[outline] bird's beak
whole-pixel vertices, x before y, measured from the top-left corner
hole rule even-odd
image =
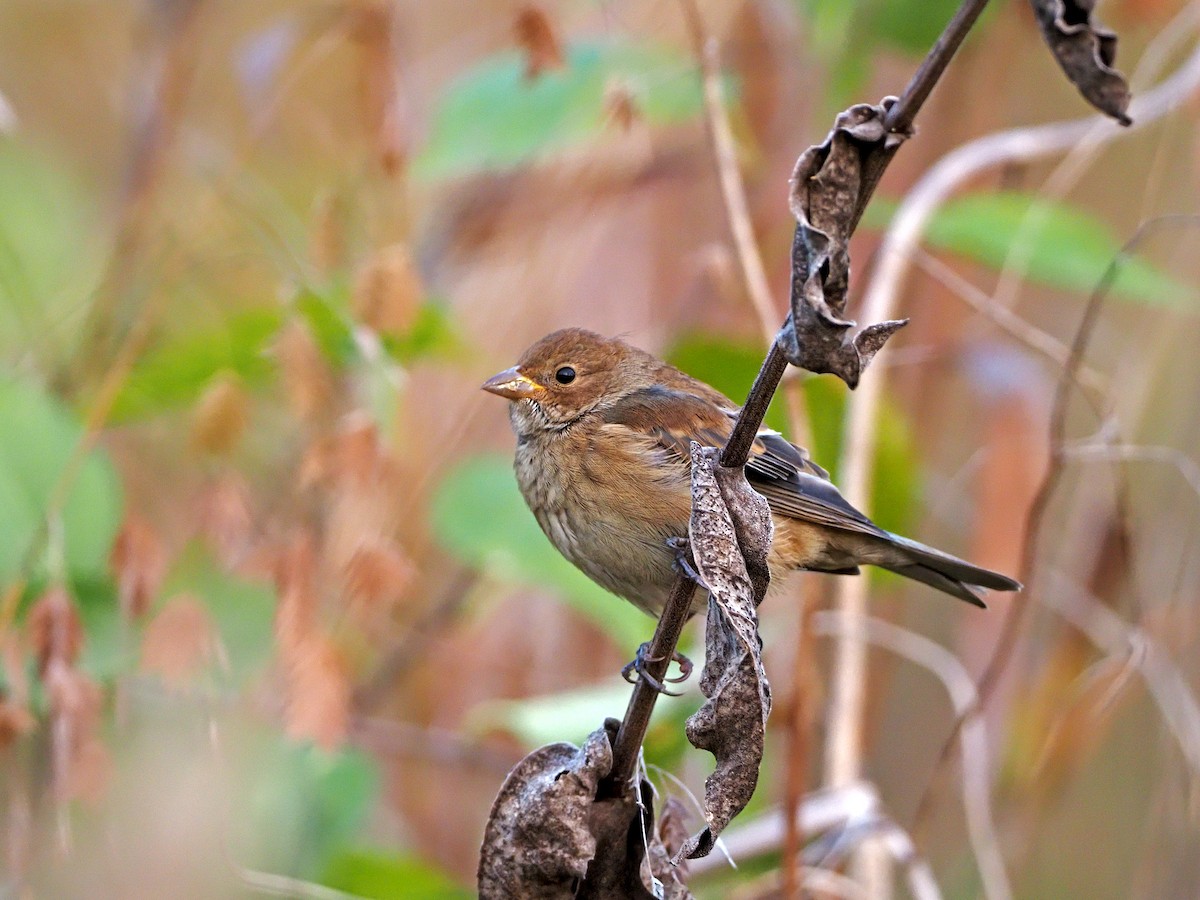
[[[543,392],[545,388],[531,380],[519,371],[519,367],[514,366],[490,378],[481,386],[483,390],[514,401],[533,398]]]

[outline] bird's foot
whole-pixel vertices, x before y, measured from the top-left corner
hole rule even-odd
[[[689,538],[685,537],[671,537],[666,540],[666,546],[675,553],[672,566],[674,570],[690,579],[703,589],[708,591],[708,586],[696,568],[691,551]]]
[[[690,659],[678,651],[673,651],[670,659],[679,665],[680,673],[677,677],[663,677],[662,681],[649,674],[646,668],[648,664],[662,661],[662,657],[649,657],[650,642],[640,644],[634,659],[622,668],[621,675],[628,682],[632,684],[640,680],[644,681],[654,690],[668,696],[681,696],[681,692],[672,692],[662,682],[675,683],[685,682],[690,676],[694,667]]]

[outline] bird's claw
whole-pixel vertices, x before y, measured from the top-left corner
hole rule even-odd
[[[694,668],[692,661],[680,652],[673,651],[670,659],[678,664],[681,673],[675,677],[664,677],[661,681],[648,673],[646,669],[648,664],[662,661],[662,657],[649,657],[650,642],[640,644],[634,659],[622,668],[621,675],[628,682],[632,684],[641,679],[657,692],[670,696],[682,696],[681,692],[673,692],[662,683],[681,683],[689,678]]]
[[[694,582],[702,589],[708,590],[708,586],[696,568],[692,557],[689,538],[684,537],[671,537],[666,540],[666,546],[675,553],[672,566],[676,572],[682,574]]]

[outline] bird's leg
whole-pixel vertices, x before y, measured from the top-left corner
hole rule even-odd
[[[666,546],[674,552],[673,568],[676,572],[682,574],[693,581],[702,589],[708,590],[708,586],[697,570],[691,553],[690,542],[687,537],[671,537],[666,540]]]
[[[650,642],[644,642],[639,647],[634,660],[625,665],[621,671],[622,677],[631,684],[641,679],[657,692],[670,696],[681,696],[680,692],[673,692],[666,688],[664,684],[646,671],[646,667],[649,663],[661,661],[661,657],[648,657]],[[692,660],[675,650],[670,658],[679,665],[680,673],[677,677],[664,677],[663,681],[670,683],[680,683],[687,680],[694,668]]]

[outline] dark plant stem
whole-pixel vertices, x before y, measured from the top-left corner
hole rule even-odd
[[[907,135],[911,130],[913,120],[988,0],[965,0],[892,108],[885,121],[889,130]],[[770,402],[788,364],[777,341],[772,344],[718,461],[723,467],[736,468],[745,464]],[[636,770],[640,751],[658,693],[643,680],[635,685],[626,713],[614,742],[614,761],[612,770],[597,792],[600,797],[620,795],[628,791]],[[696,587],[690,579],[681,575],[676,578],[651,642],[647,672],[661,682],[689,615]],[[895,153],[894,149],[887,154],[874,154],[867,164],[851,230],[856,226],[874,190]]]
[[[613,768],[598,790],[598,799],[624,795],[630,790],[637,767],[639,755],[658,693],[646,680],[640,679],[634,687],[627,710],[613,743]],[[696,585],[691,579],[681,575],[676,578],[655,631],[647,656],[646,672],[653,678],[662,683],[685,624],[689,616]]]

